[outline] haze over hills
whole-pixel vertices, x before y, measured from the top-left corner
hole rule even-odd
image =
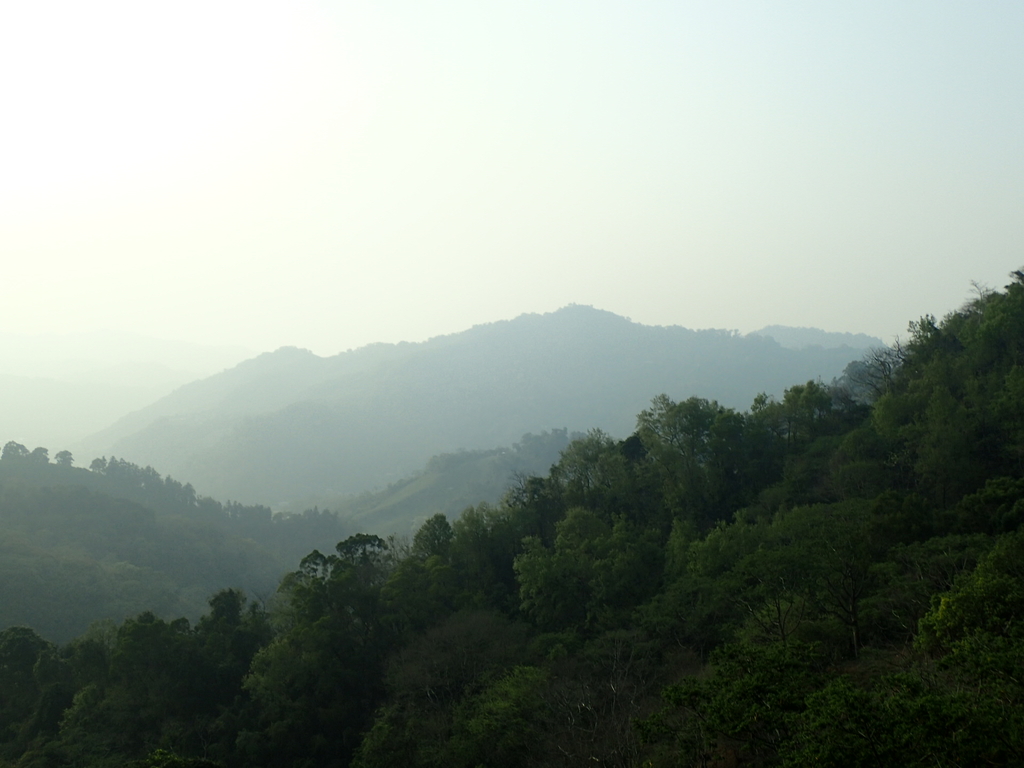
[[[794,327],[775,325],[770,325],[750,334],[773,338],[782,346],[791,349],[803,349],[815,346],[826,348],[835,348],[845,346],[852,348],[863,349],[884,346],[884,342],[880,339],[861,333],[828,332],[816,328]]]
[[[214,346],[150,338],[124,332],[103,332],[29,335],[0,333],[0,425],[3,429],[3,439],[46,446],[55,451],[67,448],[131,411],[148,405],[182,385],[225,369],[254,354],[242,347]]]
[[[778,396],[795,382],[837,377],[846,364],[864,354],[862,347],[788,349],[769,337],[727,331],[645,326],[592,307],[573,305],[544,315],[530,314],[419,343],[376,344],[325,358],[292,347],[257,356],[221,373],[185,386],[86,440],[76,456],[114,455],[191,481],[199,492],[223,499],[279,505],[311,494],[334,495],[363,492],[407,476],[439,453],[510,445],[527,433],[565,427],[571,431],[599,428],[621,438],[633,430],[637,413],[659,392],[680,399],[696,395],[745,409],[759,391]]]

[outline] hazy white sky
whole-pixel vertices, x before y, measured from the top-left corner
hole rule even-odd
[[[893,337],[913,318],[954,309],[968,296],[971,279],[999,288],[1024,259],[1024,4],[1018,2],[566,2],[401,1],[33,0],[0,8],[0,332],[45,332],[115,328],[172,339],[240,344],[260,351],[291,343],[326,355],[374,341],[415,340],[573,302],[591,304],[646,323],[752,330],[773,322]]]

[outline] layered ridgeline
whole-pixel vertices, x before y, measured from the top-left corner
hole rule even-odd
[[[184,384],[229,368],[253,354],[242,348],[167,341],[122,332],[106,331],[32,335],[0,333],[0,421],[4,440],[63,449],[104,428],[127,413],[148,405]]]
[[[267,506],[220,502],[197,494],[191,485],[120,459],[94,459],[90,469],[75,467],[73,454],[64,450],[51,457],[46,447],[29,448],[9,440],[0,453],[0,627],[30,625],[49,640],[65,642],[100,620],[118,621],[147,610],[161,616],[200,617],[210,594],[228,587],[257,600],[272,595],[281,577],[311,550],[330,551],[337,542],[357,530],[409,538],[431,516],[440,513],[455,517],[468,507],[500,500],[515,477],[546,473],[571,439],[563,429],[540,435],[525,435],[511,447],[436,455],[420,471],[377,492],[341,499],[310,497],[293,512],[273,515]]]
[[[0,630],[0,766],[93,766],[97,768],[275,768],[309,766],[497,768],[615,766],[1017,766],[1024,742],[1024,272],[1003,292],[986,293],[940,321],[922,317],[901,346],[877,351],[847,376],[866,396],[846,386],[794,382],[778,400],[759,396],[748,410],[733,410],[708,399],[655,397],[623,441],[594,430],[570,442],[547,474],[521,479],[499,504],[470,507],[454,520],[432,515],[406,544],[360,532],[300,559],[265,611],[234,590],[217,592],[199,622],[161,620],[148,612],[56,647],[25,626]]]
[[[615,436],[626,436],[635,428],[635,416],[659,392],[681,399],[700,393],[731,407],[747,407],[760,391],[778,396],[795,381],[830,380],[864,352],[825,336],[802,349],[787,348],[767,336],[724,331],[645,326],[591,307],[572,306],[545,315],[525,315],[421,343],[377,344],[325,358],[291,347],[256,357],[218,375],[188,385],[89,439],[77,452],[86,455],[114,455],[188,479],[202,492],[220,498],[277,505],[305,497],[356,493],[390,484],[421,468],[432,455],[514,444],[523,435],[561,427],[576,432],[598,427]]]
[[[255,598],[271,596],[283,573],[312,548],[327,548],[352,531],[334,515],[316,510],[288,516],[272,516],[269,507],[225,504],[197,495],[192,486],[121,460],[94,462],[92,469],[76,468],[72,454],[63,450],[51,459],[46,448],[29,449],[9,440],[0,455],[0,629],[15,625],[30,625],[48,639],[63,642],[81,633],[96,620],[120,620],[148,609],[163,616],[199,618],[211,593],[229,586]]]
[[[322,508],[331,510],[348,528],[378,535],[412,536],[427,519],[440,512],[453,520],[467,508],[483,503],[497,504],[511,489],[520,485],[529,476],[546,474],[573,438],[583,437],[579,434],[570,435],[562,428],[538,435],[526,434],[512,446],[441,454],[431,457],[422,469],[382,489],[353,496],[308,496],[283,513],[290,514],[299,509]]]

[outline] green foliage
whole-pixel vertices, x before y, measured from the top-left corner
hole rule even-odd
[[[541,688],[547,676],[544,670],[534,667],[516,667],[458,706],[455,713],[448,765],[469,767],[486,765],[498,768],[538,764],[543,753],[540,727],[544,716]]]
[[[471,608],[492,608],[508,611],[514,610],[517,600],[518,587],[514,570],[514,559],[523,551],[523,538],[527,534],[526,521],[507,508],[481,504],[474,508],[467,508],[452,526],[453,534],[449,559],[458,576],[459,586],[458,607]]]
[[[38,732],[53,730],[53,707],[59,708],[61,698],[66,695],[60,670],[56,668],[55,649],[28,627],[11,627],[0,632],[0,744],[4,746],[1,754],[17,754]]]
[[[119,625],[96,625],[83,636],[60,650],[19,627],[0,633],[0,672],[9,678],[0,682],[8,704],[18,704],[18,712],[0,712],[0,723],[17,727],[17,733],[5,732],[1,741],[6,755],[21,755],[18,765],[74,765],[119,766],[153,752],[143,765],[215,765],[198,757],[228,759],[233,753],[237,728],[228,708],[238,705],[242,680],[257,649],[269,639],[269,623],[259,606],[248,606],[240,592],[225,590],[210,599],[211,612],[193,629],[185,619],[166,622],[147,612]]]
[[[917,675],[909,673],[884,677],[871,689],[860,689],[846,677],[837,677],[822,689],[807,697],[806,709],[797,720],[793,737],[780,751],[782,764],[793,767],[811,765],[842,767],[851,766],[926,766],[1011,765],[1019,752],[1020,716],[1007,711],[982,692],[957,691],[931,685]]]
[[[393,626],[384,620],[381,594],[392,568],[389,544],[377,536],[358,534],[338,543],[335,555],[326,556],[315,551],[302,560],[299,569],[283,579],[280,592],[287,602],[287,630],[256,654],[244,685],[259,714],[252,726],[239,734],[239,748],[249,761],[256,763],[312,759],[323,765],[343,765],[351,756],[381,696],[381,677],[384,660],[395,640]]]
[[[29,457],[30,453],[27,448],[23,445],[14,441],[9,441],[4,446],[0,455],[0,460],[7,461],[16,461],[20,459],[25,459]]]
[[[894,464],[905,474],[906,481],[945,508],[982,486],[988,477],[1020,475],[1023,419],[1020,403],[1021,369],[1020,317],[1024,316],[1024,286],[1017,272],[1005,291],[984,294],[938,323],[932,316],[911,324],[911,340],[901,348],[903,362],[891,391],[877,401],[873,416],[880,433],[895,441]]]
[[[46,638],[63,643],[84,632],[91,622],[104,617],[120,620],[146,610],[165,617],[185,615],[194,621],[203,613],[206,597],[227,585],[245,588],[256,593],[271,594],[285,568],[273,554],[250,537],[261,525],[253,519],[259,511],[205,500],[187,501],[187,486],[118,460],[111,460],[112,475],[24,458],[0,462],[0,579],[5,585],[5,598],[0,604],[0,627],[29,623]]]
[[[1024,522],[1024,478],[1004,477],[992,477],[987,480],[982,488],[976,492],[965,496],[955,505],[947,516],[950,526],[958,532],[998,534],[1017,530]]]
[[[513,624],[499,614],[488,611],[464,611],[453,615],[414,640],[391,659],[385,677],[390,704],[378,711],[373,725],[361,745],[355,764],[362,766],[421,765],[451,765],[452,739],[457,710],[476,695],[487,681],[499,678],[523,660],[526,647],[526,626]]]
[[[759,395],[746,414],[697,397],[678,402],[661,395],[638,417],[636,434],[619,442],[597,429],[568,443],[547,477],[519,477],[500,502],[468,506],[456,520],[425,509],[410,543],[361,533],[344,538],[327,555],[315,548],[282,581],[268,613],[236,589],[215,591],[204,616],[167,620],[156,610],[101,624],[60,648],[25,626],[0,630],[0,765],[37,766],[357,766],[826,765],[1013,765],[1024,749],[1024,409],[1023,274],[1003,293],[985,294],[940,322],[928,317],[913,326],[911,342],[864,362],[861,394],[813,381],[788,388],[781,400]],[[323,536],[337,529],[337,517],[317,510],[271,522],[240,507],[203,501],[185,486],[113,458],[76,470],[68,458],[8,443],[0,462],[0,573],[12,587],[1,610],[16,611],[63,589],[84,603],[89,594],[135,590],[172,607],[180,591],[157,574],[190,567],[215,582],[234,572],[226,532],[301,530]],[[156,533],[177,535],[188,554],[152,545]],[[450,456],[437,465],[462,466],[464,457]]]
[[[833,504],[798,507],[765,520],[719,525],[703,539],[691,542],[674,567],[677,575],[667,592],[673,597],[654,602],[645,611],[647,621],[656,620],[656,612],[669,606],[674,601],[685,600],[688,610],[685,616],[687,642],[703,648],[702,636],[717,642],[731,635],[758,641],[823,640],[838,653],[856,655],[863,642],[862,603],[875,586],[870,564],[881,548],[872,540],[867,502],[857,500]]]
[[[712,402],[694,397],[676,404],[663,394],[654,399],[651,409],[643,411],[638,417],[637,434],[642,442],[647,455],[657,468],[668,506],[676,516],[691,521],[697,528],[705,529],[743,503],[744,479],[741,474],[744,456],[744,422],[741,416]]]
[[[921,621],[919,642],[922,647],[937,652],[950,652],[962,662],[972,662],[972,654],[967,651],[974,642],[1008,640],[1013,645],[1024,642],[1024,529],[1000,537],[971,573],[960,574],[950,591],[936,597],[932,609]],[[1018,653],[1008,646],[1008,653]]]
[[[219,764],[205,759],[183,758],[165,750],[156,750],[144,759],[128,763],[124,768],[219,768]]]
[[[688,715],[680,731],[674,734],[680,750],[700,761],[723,757],[720,737],[724,737],[735,745],[732,749],[760,760],[773,760],[797,727],[808,695],[822,683],[824,669],[822,653],[812,646],[791,643],[760,646],[746,644],[724,646],[710,656],[715,675],[705,679],[692,678],[664,690],[664,697],[670,704],[683,709]]]
[[[246,611],[244,596],[228,590],[211,598],[211,611],[194,630],[184,619],[167,623],[147,613],[123,623],[112,640],[109,652],[93,643],[91,655],[106,659],[92,664],[90,676],[80,659],[90,648],[79,646],[71,660],[88,675],[63,718],[60,735],[69,755],[81,758],[106,754],[135,755],[159,748],[186,755],[207,752],[228,754],[233,736],[229,723],[222,719],[223,708],[233,703],[241,690],[241,682],[257,649],[269,638],[269,628],[262,612],[255,606]]]
[[[525,552],[514,561],[522,599],[521,609],[542,628],[550,630],[576,629],[581,630],[607,629],[625,624],[635,607],[652,597],[660,583],[662,553],[656,531],[637,532],[636,526],[621,518],[609,526],[598,514],[575,506],[556,526],[557,533],[553,549],[546,549],[537,538],[526,539]]]
[[[438,513],[427,520],[416,533],[413,540],[413,555],[425,559],[435,556],[444,559],[449,556],[452,541],[454,534],[445,514]]]
[[[872,577],[877,584],[878,590],[864,600],[864,614],[868,635],[879,645],[890,643],[906,644],[912,641],[918,630],[919,622],[929,610],[932,596],[950,590],[959,576],[974,569],[981,555],[991,547],[992,541],[985,535],[950,535],[891,547],[884,560],[871,564]]]

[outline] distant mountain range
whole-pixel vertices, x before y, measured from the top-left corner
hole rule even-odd
[[[0,441],[14,440],[31,446],[46,446],[54,452],[68,448],[127,413],[150,404],[184,384],[233,366],[254,353],[243,348],[204,345],[155,339],[122,332],[101,332],[33,335],[0,333]]]
[[[751,334],[773,338],[782,346],[791,349],[805,349],[810,347],[837,348],[844,346],[857,349],[864,349],[885,346],[881,339],[864,334],[829,332],[814,328],[772,325],[753,332]]]
[[[529,314],[418,343],[377,344],[325,358],[297,348],[284,348],[244,361],[231,369],[184,386],[90,438],[76,456],[114,455],[190,481],[201,494],[248,503],[282,504],[301,498],[359,493],[396,481],[421,468],[432,455],[512,445],[526,433],[562,428],[579,432],[598,427],[620,438],[632,433],[637,415],[660,392],[679,400],[696,395],[745,410],[760,391],[779,396],[791,385],[813,379],[830,380],[880,340],[844,335],[817,333],[818,342],[797,350],[767,335],[773,328],[745,336],[732,331],[645,326],[591,307],[574,305],[543,315]]]

